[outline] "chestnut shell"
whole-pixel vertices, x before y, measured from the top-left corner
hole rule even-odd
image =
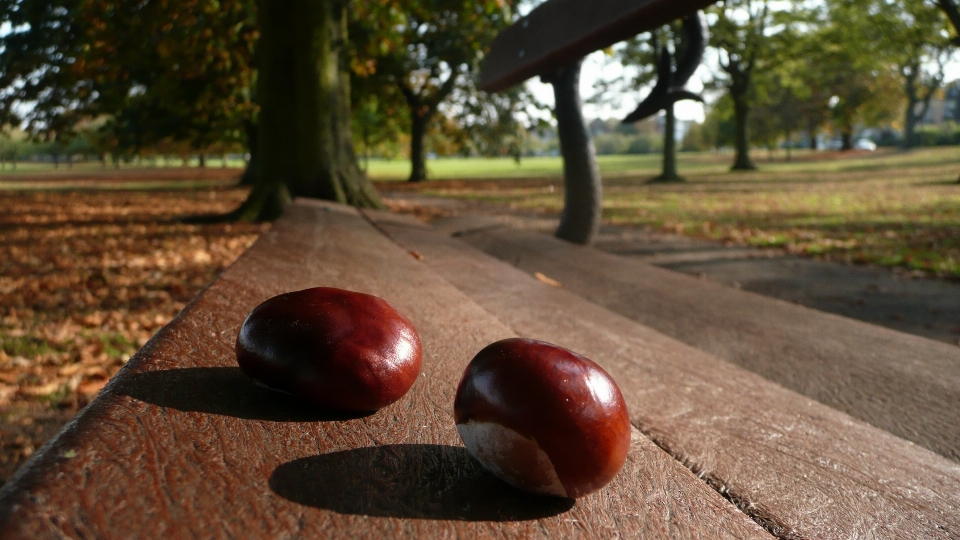
[[[496,342],[482,349],[469,364],[458,387],[454,408],[456,425],[467,450],[489,470],[520,489],[537,493],[577,498],[601,488],[614,478],[625,462],[631,439],[631,426],[625,402],[613,379],[597,364],[578,354],[545,342],[528,339],[514,338]]]
[[[396,401],[410,389],[420,372],[422,353],[420,339],[412,323],[383,300],[371,295],[334,288],[318,287],[284,294],[271,298],[254,308],[243,323],[236,341],[236,353],[239,366],[246,375],[273,389],[289,393],[321,407],[352,411],[374,411]]]

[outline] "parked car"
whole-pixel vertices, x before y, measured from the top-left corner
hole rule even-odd
[[[854,148],[860,150],[874,151],[877,149],[877,145],[870,139],[863,138],[857,140],[854,145]]]

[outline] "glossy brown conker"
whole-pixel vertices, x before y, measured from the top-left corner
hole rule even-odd
[[[383,300],[372,295],[327,287],[319,287],[283,294],[270,298],[253,309],[242,324],[236,343],[237,362],[247,376],[273,389],[289,393],[321,407],[353,411],[369,411],[376,410],[396,401],[411,388],[419,374],[422,354],[420,339],[412,323]]]
[[[468,452],[493,473],[514,486],[529,492],[573,498],[580,497],[599,489],[611,481],[624,464],[631,440],[631,425],[622,394],[612,378],[596,363],[578,354],[545,342],[520,338],[512,338],[493,343],[479,352],[469,364],[457,389],[454,412],[458,431]]]

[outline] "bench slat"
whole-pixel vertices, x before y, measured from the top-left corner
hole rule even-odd
[[[299,200],[289,213],[157,335],[115,377],[96,400],[43,449],[0,491],[0,537],[53,537],[274,538],[325,535],[369,537],[571,537],[608,538],[617,535],[648,538],[701,537],[771,538],[765,531],[645,437],[636,433],[625,469],[607,489],[578,501],[572,508],[564,500],[531,498],[512,489],[482,470],[462,449],[452,421],[453,394],[464,366],[477,351],[490,342],[514,335],[509,329],[347,207]],[[308,410],[277,394],[257,388],[235,368],[234,339],[245,314],[262,300],[278,293],[320,285],[340,287],[380,295],[412,320],[420,332],[425,351],[422,376],[405,398],[369,417],[351,417]]]
[[[383,213],[373,215],[394,239],[423,255],[424,262],[521,335],[549,341],[577,350],[600,363],[618,380],[628,402],[634,424],[777,535],[788,538],[960,538],[960,466],[936,454],[784,388],[736,366],[663,335],[568,292],[536,281],[530,275],[532,267],[566,284],[576,270],[584,271],[581,281],[605,279],[606,274],[588,273],[588,268],[605,268],[599,253],[583,250],[541,268],[534,265],[529,251],[511,251],[511,262],[521,257],[525,272],[473,249],[467,244]],[[487,236],[487,241],[535,243],[524,231],[490,228],[462,237]],[[554,239],[534,234],[539,242],[553,243]],[[571,266],[563,273],[558,270],[564,263]]]
[[[589,54],[663,25],[713,4],[716,0],[594,0],[587,2],[580,0],[551,0],[540,5],[519,21],[499,34],[485,59],[479,86],[486,91],[493,92],[504,90],[533,76],[548,74]]]
[[[565,288],[589,300],[679,340],[737,364],[789,388],[952,459],[960,462],[960,347],[823,312],[661,268],[634,259],[574,245],[532,231],[514,230],[488,218],[451,219],[439,225],[449,232],[476,230],[458,238],[527,272],[539,271],[562,282]]]

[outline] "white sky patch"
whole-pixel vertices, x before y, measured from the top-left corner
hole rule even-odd
[[[630,76],[621,65],[615,62],[610,62],[601,50],[587,56],[581,69],[580,93],[583,100],[597,92],[594,88],[598,81]],[[586,119],[603,118],[622,118],[632,112],[653,86],[628,92],[611,102],[598,105],[592,104],[584,104],[583,112]],[[703,105],[697,102],[683,101],[676,104],[675,113],[678,120],[692,120],[703,123],[705,113]],[[553,89],[551,85],[540,81],[538,76],[527,81],[527,87],[540,102],[553,107],[554,103]],[[695,93],[703,90],[702,76],[706,74],[706,68],[701,66],[685,87]]]

